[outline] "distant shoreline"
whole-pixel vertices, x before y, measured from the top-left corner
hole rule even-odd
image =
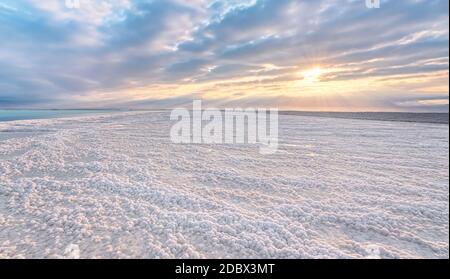
[[[324,112],[302,111],[279,111],[279,115],[301,116],[314,117],[347,119],[381,121],[404,122],[414,123],[449,124],[449,113],[427,113],[405,112]],[[147,111],[149,112],[164,111],[170,112],[170,109],[0,109],[0,122],[20,120],[56,118],[66,116],[74,116],[83,114],[83,112],[89,113],[98,112],[132,112]],[[2,111],[5,112],[37,112],[36,113],[21,115],[20,114],[15,117],[8,117],[2,116]],[[44,112],[55,112],[48,114]]]
[[[65,110],[57,109],[28,109],[0,109],[0,122],[7,122],[25,120],[31,120],[48,119],[66,117],[72,117],[90,114],[109,112],[115,112],[115,110],[107,110],[77,109],[69,109]]]

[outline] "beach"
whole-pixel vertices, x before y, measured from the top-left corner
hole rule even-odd
[[[175,144],[170,141],[169,111],[103,113],[67,118],[41,119],[0,122],[0,258],[405,258],[449,258],[449,126],[444,124],[366,120],[290,115],[279,115],[279,151],[269,155],[259,154],[257,145],[237,144]]]

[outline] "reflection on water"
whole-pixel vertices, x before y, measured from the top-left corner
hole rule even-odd
[[[64,117],[76,116],[80,115],[98,113],[111,112],[111,110],[0,110],[0,122],[3,121],[25,120],[32,119],[42,119]]]

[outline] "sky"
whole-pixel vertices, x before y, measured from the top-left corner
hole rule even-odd
[[[206,107],[277,107],[283,110],[334,111],[387,111],[448,112],[449,104],[449,4],[448,0],[381,0],[380,8],[367,8],[365,0],[91,0],[80,0],[80,6],[67,5],[66,0],[0,0],[0,108],[129,108],[140,109],[171,108],[191,105],[193,99],[202,100]]]

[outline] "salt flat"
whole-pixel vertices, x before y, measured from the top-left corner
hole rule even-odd
[[[404,258],[449,258],[449,125],[341,119],[280,115],[280,144],[278,154],[262,155],[254,145],[183,145],[170,143],[169,134],[171,125],[168,112],[130,112],[70,118],[19,121],[0,123],[0,258],[55,258],[70,257],[93,258],[251,258],[357,258],[361,257]]]

